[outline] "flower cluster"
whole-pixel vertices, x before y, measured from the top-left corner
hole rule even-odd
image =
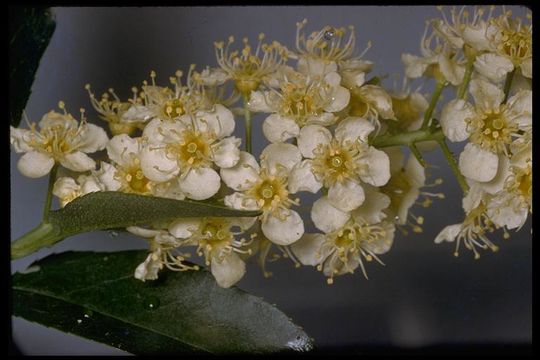
[[[134,270],[135,277],[143,281],[156,279],[163,268],[179,271],[199,269],[185,260],[194,254],[202,257],[221,287],[230,287],[241,279],[246,271],[245,261],[256,254],[263,270],[274,249],[297,264],[315,266],[332,284],[335,277],[360,269],[367,279],[366,263],[374,260],[382,264],[381,256],[391,250],[396,231],[421,233],[424,217],[411,213],[412,205],[430,206],[433,199],[445,196],[426,189],[442,184],[442,178],[427,184],[428,173],[421,153],[449,141],[468,141],[457,162],[450,156],[467,189],[462,203],[466,213],[463,223],[446,227],[434,241],[457,241],[456,254],[461,241],[478,256],[476,247],[498,249],[485,235],[496,228],[519,229],[532,211],[532,92],[516,85],[518,77],[532,78],[531,26],[505,12],[498,16],[478,9],[472,17],[463,9],[429,22],[421,42],[421,56],[403,54],[406,75],[403,88],[386,89],[378,76],[369,76],[375,64],[363,58],[372,43],[357,51],[354,27],[325,27],[307,34],[307,20],[297,23],[295,47],[288,48],[276,42],[264,43],[265,35],[261,33],[254,51],[245,38],[242,49],[234,50],[234,38],[214,44],[218,67],[199,70],[191,66],[184,81],[180,70],[164,85],[157,85],[155,72],[139,87],[132,87],[133,97],[123,102],[111,88],[98,100],[87,84],[91,105],[109,126],[110,139],[102,128],[87,123],[82,109],[80,124],[60,104],[64,114],[52,111],[27,130],[11,128],[11,144],[16,152],[24,152],[17,166],[26,177],[42,177],[60,165],[64,168],[51,189],[62,207],[80,196],[97,191],[114,191],[181,200],[215,200],[235,210],[259,210],[259,217],[179,219],[166,223],[127,227],[127,231],[148,241],[151,254]],[[257,157],[251,150],[251,116],[262,119],[262,132],[269,143]],[[419,89],[411,90],[410,82],[421,77],[434,77],[437,87],[429,102]],[[437,115],[436,104],[441,90],[453,87],[456,95]],[[245,152],[241,148],[242,139],[235,137],[236,118],[241,114],[246,122]],[[106,151],[97,163],[86,154],[102,150]],[[233,108],[240,99],[244,100],[243,109]]]

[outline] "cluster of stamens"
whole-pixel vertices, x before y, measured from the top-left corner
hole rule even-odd
[[[484,149],[499,154],[508,154],[508,146],[512,141],[514,135],[517,135],[517,125],[507,120],[505,113],[504,108],[487,110],[486,110],[476,116],[466,119],[468,130],[470,134],[471,134],[469,140]]]

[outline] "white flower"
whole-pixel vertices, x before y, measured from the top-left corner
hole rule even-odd
[[[450,242],[456,242],[454,256],[458,256],[461,243],[462,241],[467,249],[473,251],[475,259],[481,258],[477,248],[485,249],[489,249],[494,252],[498,251],[498,247],[491,242],[485,234],[494,232],[493,224],[486,212],[487,207],[486,205],[489,201],[489,194],[483,191],[481,187],[472,186],[463,201],[463,208],[466,215],[464,221],[461,223],[447,226],[439,233],[435,239],[435,243],[440,245],[443,241]]]
[[[304,222],[298,213],[290,208],[293,204],[297,206],[299,200],[290,198],[293,192],[289,184],[291,170],[301,161],[301,153],[295,145],[280,143],[270,145],[264,149],[261,155],[261,168],[251,154],[242,152],[241,160],[234,167],[220,170],[224,183],[237,192],[225,197],[225,204],[235,209],[248,210],[262,210],[264,214],[260,216],[262,222],[261,226],[263,234],[272,242],[279,245],[288,245],[298,240],[304,232]]]
[[[337,119],[335,113],[344,109],[349,102],[350,94],[348,90],[340,85],[340,76],[335,72],[331,72],[322,77],[312,77],[299,73],[291,73],[279,83],[280,89],[268,91],[256,91],[251,94],[250,103],[251,109],[272,113],[263,123],[263,133],[270,142],[284,142],[291,138],[298,136],[300,129],[308,124],[332,125]]]
[[[95,168],[95,162],[86,154],[95,152],[104,148],[108,140],[106,133],[103,129],[95,125],[86,123],[84,116],[80,124],[67,112],[63,114],[52,111],[43,116],[39,124],[40,130],[37,130],[34,123],[29,130],[10,127],[10,141],[16,153],[25,153],[19,160],[17,166],[20,172],[27,177],[38,178],[48,174],[56,162],[69,169],[78,172],[84,172]]]
[[[468,138],[470,142],[466,146],[464,151],[460,154],[459,164],[461,172],[468,178],[482,182],[491,181],[497,172],[500,157],[508,155],[510,146],[516,139],[523,137],[522,132],[529,132],[532,127],[532,92],[525,90],[520,91],[509,99],[507,103],[502,104],[504,94],[497,86],[480,79],[471,80],[471,92],[475,101],[474,106],[462,100],[453,100],[446,105],[441,114],[441,125],[444,133],[452,141],[462,141]]]
[[[332,208],[324,196],[313,205],[312,218],[317,228],[323,230],[325,234],[306,234],[298,241],[291,245],[291,250],[295,257],[304,265],[316,266],[328,277],[327,282],[332,285],[334,276],[354,272],[359,265],[366,279],[367,275],[364,266],[363,259],[370,261],[374,259],[381,263],[377,256],[388,252],[393,242],[395,228],[392,223],[384,220],[385,216],[383,210],[390,204],[390,200],[386,195],[373,191],[370,200],[352,212],[338,215],[340,211]]]
[[[231,52],[229,49],[234,42],[234,37],[230,36],[226,45],[222,42],[218,42],[214,43],[217,61],[219,65],[235,83],[236,89],[245,96],[249,96],[249,94],[257,89],[266,76],[274,72],[286,62],[288,53],[287,49],[275,41],[271,44],[261,43],[265,36],[262,32],[258,38],[258,43],[254,51],[248,43],[247,37],[243,39],[244,48],[240,51],[235,51]]]
[[[226,288],[231,286],[238,282],[243,276],[245,272],[245,264],[239,254],[251,254],[251,249],[244,249],[252,240],[247,243],[245,239],[235,240],[235,236],[241,234],[241,232],[233,232],[231,228],[237,226],[244,230],[242,221],[232,218],[203,218],[201,219],[182,219],[174,222],[169,226],[169,230],[174,236],[184,239],[181,246],[197,246],[197,252],[200,256],[204,256],[206,265],[210,266],[212,272],[219,286]]]
[[[137,236],[144,238],[150,242],[150,248],[151,252],[143,263],[142,263],[135,269],[134,277],[143,281],[150,280],[154,280],[158,278],[158,273],[164,266],[171,270],[175,271],[198,270],[200,266],[194,265],[189,265],[184,262],[187,255],[179,253],[175,250],[180,246],[181,242],[173,236],[167,231],[162,229],[148,229],[136,226],[126,227],[127,231]]]
[[[402,91],[390,94],[392,102],[392,109],[397,120],[393,122],[388,122],[388,124],[402,131],[414,131],[420,129],[423,122],[424,113],[428,109],[429,105],[428,102],[424,96],[418,92],[413,92],[408,89]]]
[[[332,205],[343,211],[350,211],[361,205],[364,200],[363,182],[375,186],[381,186],[387,183],[390,177],[389,160],[385,153],[372,147],[367,144],[367,138],[374,128],[370,122],[361,118],[350,117],[341,121],[335,131],[334,138],[326,128],[316,125],[310,125],[303,128],[298,139],[298,146],[303,156],[311,161],[311,170],[316,181],[328,189],[328,198]]]
[[[380,191],[389,197],[391,202],[388,208],[387,212],[391,218],[395,219],[396,223],[400,225],[404,225],[408,223],[409,209],[415,204],[421,193],[420,189],[425,185],[426,177],[425,170],[414,156],[410,155],[406,163],[405,163],[403,155],[399,148],[388,148],[384,150],[389,156],[391,164],[391,177],[387,184],[380,188]],[[418,224],[411,224],[414,232],[420,232],[422,228],[418,227],[423,223],[423,217],[414,217]]]
[[[501,166],[507,171],[499,171],[504,174],[499,176],[498,186],[493,190],[498,190],[497,192],[493,191],[494,195],[489,202],[487,206],[487,214],[496,226],[503,227],[510,229],[521,228],[527,219],[529,213],[532,213],[532,147],[528,147],[530,148],[515,154],[511,157],[506,166]]]
[[[428,32],[433,23],[427,23],[425,31],[421,41],[420,49],[421,53],[421,57],[406,53],[402,54],[401,59],[405,66],[405,72],[407,77],[412,78],[418,78],[426,75],[434,78],[440,83],[448,82],[455,86],[460,85],[463,80],[465,72],[465,68],[462,60],[457,60],[457,54],[449,43],[445,42],[441,44],[437,31]]]
[[[379,124],[378,117],[389,120],[396,120],[395,114],[393,110],[393,102],[391,97],[383,87],[376,85],[361,83],[361,84],[352,89],[351,90],[350,113],[353,116],[361,117],[369,120],[378,126]]]
[[[63,207],[68,203],[79,197],[92,192],[103,191],[105,190],[105,186],[101,183],[94,174],[89,175],[80,175],[76,180],[70,177],[59,177],[54,184],[52,193],[58,197],[61,207]]]
[[[212,112],[200,111],[193,116],[185,115],[174,121],[162,121],[156,118],[149,123],[145,129],[143,135],[147,140],[148,144],[141,153],[141,166],[144,176],[155,182],[167,182],[179,175],[178,181],[181,191],[189,198],[196,200],[205,200],[216,194],[220,186],[220,178],[214,167],[223,168],[233,167],[238,162],[240,155],[240,139],[228,136],[234,131],[234,121],[232,113],[222,105],[217,104]]]

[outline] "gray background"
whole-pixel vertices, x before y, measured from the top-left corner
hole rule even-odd
[[[432,240],[443,227],[461,220],[461,192],[438,150],[427,155],[428,163],[438,165],[432,172],[447,179],[443,187],[448,199],[436,202],[428,211],[416,209],[416,213],[426,215],[427,226],[423,234],[406,237],[398,235],[391,251],[381,258],[387,265],[368,264],[369,281],[360,275],[338,277],[334,285],[328,286],[320,273],[309,267],[295,269],[288,260],[268,264],[275,277],[265,280],[255,264],[251,264],[239,287],[274,303],[313,336],[319,346],[386,345],[413,347],[437,344],[468,343],[522,343],[531,341],[532,286],[530,222],[507,242],[498,235],[493,237],[501,249],[498,254],[487,253],[475,262],[471,253],[463,250],[460,258],[452,257],[453,245],[436,246]],[[338,26],[355,25],[359,51],[369,39],[375,44],[365,57],[376,64],[374,74],[403,73],[400,56],[403,51],[418,54],[418,47],[426,19],[439,16],[435,7],[259,7],[141,8],[55,8],[57,28],[41,63],[26,110],[30,120],[38,121],[44,113],[54,108],[59,100],[64,100],[71,111],[76,114],[81,106],[86,108],[90,118],[96,118],[83,86],[89,81],[97,95],[113,86],[121,97],[129,96],[131,85],[140,85],[152,69],[157,71],[159,84],[166,84],[168,77],[177,69],[187,70],[190,64],[215,65],[213,42],[234,34],[238,40],[245,36],[255,39],[259,32],[265,32],[269,40],[277,40],[290,47],[294,46],[295,22],[308,18],[308,32],[328,24]],[[122,351],[13,317],[13,338],[26,354],[122,354]],[[18,155],[11,154],[11,231],[13,240],[40,222],[47,180],[23,178],[16,170]],[[72,237],[50,249],[43,250],[12,263],[12,271],[22,270],[33,261],[52,253],[75,249],[109,251],[146,247],[146,242],[124,234],[114,238],[105,231]],[[255,121],[254,151],[259,153],[264,145],[260,129],[260,121]],[[524,8],[510,7],[517,14],[524,14]],[[240,118],[236,132],[241,136],[243,129]],[[432,87],[428,82],[423,89],[428,92]],[[460,145],[452,147],[459,152]]]

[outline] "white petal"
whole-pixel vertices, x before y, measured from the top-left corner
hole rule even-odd
[[[459,168],[464,176],[473,180],[481,182],[486,182],[492,180],[497,173],[499,161],[498,155],[489,151],[483,149],[476,145],[469,143],[465,147],[459,158]]]
[[[381,225],[383,226],[384,235],[372,242],[368,242],[363,245],[363,248],[377,255],[387,253],[390,249],[393,243],[394,235],[395,231],[395,227],[392,223],[385,222]]]
[[[17,164],[18,170],[25,176],[32,178],[38,178],[48,174],[54,165],[55,163],[54,159],[44,154],[40,153],[36,151],[30,151],[23,155],[19,160]]]
[[[136,104],[132,104],[127,111],[122,114],[121,119],[127,123],[134,122],[139,122],[146,121],[150,120],[153,116],[153,112],[148,107],[141,105]]]
[[[298,163],[302,160],[302,156],[297,146],[291,144],[285,143],[275,143],[267,146],[262,152],[260,156],[261,164],[264,162],[267,168],[271,169],[275,169],[281,166],[285,167],[289,171]]]
[[[156,252],[149,254],[145,261],[138,266],[135,271],[134,276],[136,278],[143,281],[150,280],[154,280],[158,278],[158,272],[162,267],[161,263],[159,259],[159,252]]]
[[[312,159],[316,156],[312,153],[320,144],[325,145],[331,142],[332,136],[331,132],[327,129],[319,125],[307,125],[300,130],[300,134],[298,138],[298,147],[302,155],[306,158]]]
[[[367,170],[359,174],[361,179],[365,182],[371,185],[376,186],[382,186],[386,184],[390,178],[390,164],[388,156],[384,151],[378,150],[370,146],[365,156],[360,160],[364,163],[368,165]]]
[[[220,68],[212,68],[206,67],[200,74],[200,78],[205,86],[213,87],[217,86],[222,85],[230,78],[227,72],[226,72]]]
[[[487,182],[479,183],[483,190],[491,194],[495,194],[502,190],[507,179],[511,172],[510,169],[510,163],[509,159],[505,156],[501,156],[499,159],[499,163],[497,173],[493,179]]]
[[[293,137],[298,136],[300,129],[299,127],[293,119],[287,117],[283,117],[277,114],[272,114],[264,120],[262,127],[263,132],[266,138],[269,141],[273,143],[278,142],[284,142]]]
[[[360,206],[364,202],[365,196],[363,188],[358,183],[354,181],[349,180],[342,183],[337,183],[330,187],[328,193],[328,199],[331,204],[338,209],[345,212],[354,210]]]
[[[436,237],[434,242],[437,244],[444,242],[442,241],[452,242],[454,241],[461,230],[462,226],[462,224],[453,224],[455,225],[450,225],[445,227]]]
[[[508,105],[511,112],[518,115],[512,120],[517,122],[519,127],[523,129],[532,126],[532,91],[526,90],[521,90],[511,97],[508,101]]]
[[[305,233],[299,240],[292,244],[290,248],[293,253],[298,260],[304,265],[315,266],[322,262],[325,257],[320,253],[322,245],[326,239],[325,235],[318,233]]]
[[[350,218],[350,214],[337,209],[333,206],[331,204],[327,196],[323,196],[314,202],[311,212],[311,217],[316,227],[320,230],[326,233],[329,233],[338,229],[344,225]]]
[[[16,128],[10,125],[10,142],[14,149],[16,153],[27,152],[32,151],[32,149],[25,140],[24,138],[30,134],[30,130]]]
[[[69,198],[71,197],[80,190],[80,185],[76,183],[74,179],[70,177],[61,177],[56,180],[54,184],[52,193],[60,199]]]
[[[234,117],[231,111],[222,105],[217,103],[214,107],[213,111],[201,111],[197,112],[196,118],[200,126],[201,131],[209,130],[213,131],[215,135],[219,138],[232,135],[234,131],[235,125]]]
[[[382,87],[375,85],[364,85],[359,90],[363,98],[368,102],[373,105],[381,117],[385,119],[396,119],[392,108],[392,100],[390,96]]]
[[[331,101],[324,109],[327,112],[338,112],[344,109],[348,105],[350,98],[350,94],[349,90],[341,86],[338,86],[332,90]]]
[[[313,77],[318,76],[323,77],[325,74],[335,72],[337,69],[337,64],[333,61],[329,62],[325,60],[321,59],[313,58],[307,58],[303,57],[298,60],[297,68],[299,72],[305,75],[309,75]]]
[[[104,185],[100,183],[96,177],[92,175],[80,175],[77,180],[81,186],[81,194],[83,195],[94,192],[102,191],[106,190],[105,189]]]
[[[463,210],[467,213],[476,208],[485,197],[485,192],[482,184],[477,182],[473,182],[470,186],[469,190],[462,200],[462,206]]]
[[[73,171],[82,172],[94,169],[96,164],[94,160],[84,153],[80,151],[76,151],[76,152],[64,155],[63,159],[60,161],[63,166]]]
[[[170,120],[164,121],[156,118],[146,125],[143,132],[143,137],[147,140],[149,144],[158,144],[160,145],[164,143],[175,143],[179,141],[180,135],[186,128],[185,124],[179,120],[172,121]]]
[[[505,226],[508,230],[519,228],[524,224],[528,216],[528,209],[525,207],[520,207],[517,203],[518,199],[510,199],[507,197],[503,196],[494,198],[488,205],[487,214],[495,225],[502,227]]]
[[[527,78],[532,79],[532,57],[530,57],[522,61],[522,62],[520,66],[521,70],[523,76]]]
[[[474,68],[478,73],[495,82],[499,82],[503,80],[509,72],[511,72],[514,68],[512,61],[503,56],[492,53],[488,53],[477,56],[474,64]]]
[[[158,230],[148,229],[141,227],[135,226],[131,226],[126,228],[127,231],[135,235],[143,238],[150,239],[154,238],[159,235],[162,232]]]
[[[447,104],[443,109],[441,113],[440,121],[443,132],[448,139],[453,142],[458,142],[466,140],[469,136],[467,129],[466,119],[474,117],[475,113],[474,108],[470,104],[463,100],[459,99],[454,99]]]
[[[329,126],[334,124],[337,120],[339,117],[331,113],[327,112],[323,112],[318,115],[311,115],[307,118],[306,123],[306,125],[314,124],[315,125]]]
[[[218,192],[221,183],[220,181],[220,177],[216,171],[207,167],[203,167],[196,169],[191,169],[186,175],[182,175],[179,181],[180,188],[188,198],[195,200],[204,200],[210,198]]]
[[[216,165],[221,168],[230,168],[236,165],[240,158],[240,150],[239,148],[241,141],[239,138],[233,137],[226,137],[216,144],[212,145],[213,160]]]
[[[461,84],[463,80],[465,72],[465,68],[459,65],[454,61],[450,59],[447,55],[442,54],[439,58],[439,67],[443,75],[452,85],[457,86]]]
[[[317,180],[314,175],[311,169],[312,165],[312,160],[304,160],[295,165],[291,171],[288,178],[288,188],[291,193],[296,193],[300,191],[308,191],[314,193],[318,192],[322,188],[322,183]]]
[[[95,173],[95,175],[103,185],[106,191],[117,191],[121,188],[121,184],[115,177],[117,171],[114,166],[110,164],[105,162],[101,162],[100,166],[100,170]]]
[[[257,112],[273,113],[276,109],[277,101],[276,97],[273,92],[269,91],[252,91],[248,103],[248,107],[250,111]]]
[[[169,180],[176,176],[179,172],[178,164],[176,159],[167,157],[167,151],[163,148],[158,148],[151,145],[143,148],[140,153],[141,168],[145,177],[146,177],[150,180],[157,182],[164,182]]]
[[[228,288],[235,284],[244,276],[245,272],[245,263],[236,253],[232,252],[227,256],[221,259],[212,258],[211,265],[211,272],[215,279],[218,285],[223,288]]]
[[[166,182],[156,183],[152,188],[152,194],[155,196],[173,199],[182,200],[186,198],[185,194],[181,191],[178,178],[174,178]]]
[[[104,149],[109,139],[104,129],[100,127],[93,124],[86,124],[84,133],[82,141],[79,147],[79,150],[86,153],[92,153]]]
[[[124,167],[131,165],[135,158],[138,158],[139,152],[139,142],[125,134],[121,134],[113,137],[106,146],[108,155],[111,160]]]
[[[426,70],[429,64],[425,59],[420,57],[404,53],[406,54],[402,54],[401,59],[405,66],[405,73],[407,77],[412,78],[417,78],[422,76]]]
[[[464,41],[475,49],[481,51],[491,50],[493,48],[492,41],[488,38],[487,33],[487,25],[485,21],[482,21],[476,26],[467,25],[463,30],[462,35]]]
[[[242,193],[236,192],[232,194],[225,196],[224,200],[224,204],[229,207],[234,209],[243,210],[259,210],[260,208],[255,198],[249,197]]]
[[[368,120],[358,117],[347,117],[338,124],[335,131],[335,138],[339,140],[340,142],[345,141],[355,142],[358,139],[363,142],[367,142],[368,136],[375,128]]]
[[[254,156],[241,150],[238,163],[234,167],[219,170],[221,177],[227,186],[236,191],[244,191],[252,187],[254,183],[258,181],[260,168]]]
[[[361,223],[366,222],[370,224],[375,224],[381,222],[386,216],[383,212],[390,204],[391,200],[388,196],[373,189],[369,187],[366,187],[365,192],[365,200],[362,205],[353,211],[352,211],[351,215],[357,222]]]
[[[475,101],[475,104],[483,109],[496,109],[502,101],[504,97],[504,93],[500,88],[493,84],[479,78],[471,80],[470,91]]]
[[[329,85],[333,87],[336,87],[340,85],[341,81],[341,76],[335,71],[331,71],[333,72],[329,72],[324,75],[324,81]]]
[[[169,225],[168,230],[174,237],[182,239],[186,239],[192,236],[198,229],[201,223],[200,219],[194,218],[183,218],[175,221]]]
[[[272,242],[278,245],[289,245],[300,239],[304,232],[304,224],[302,219],[296,211],[290,210],[286,213],[282,213],[285,217],[283,220],[273,215],[270,215],[263,220],[261,225],[261,229],[265,236]]]

